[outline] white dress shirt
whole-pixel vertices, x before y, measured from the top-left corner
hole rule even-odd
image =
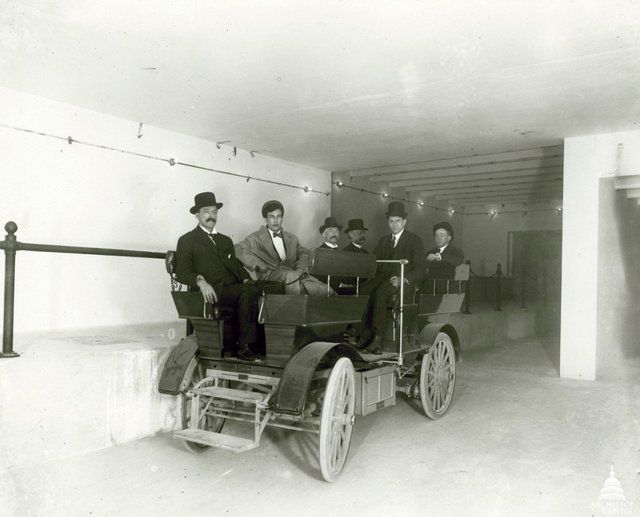
[[[279,257],[281,261],[286,261],[286,251],[283,238],[284,236],[283,231],[284,230],[280,229],[280,233],[283,237],[274,237],[274,233],[268,227],[267,230],[272,240],[274,246]]]

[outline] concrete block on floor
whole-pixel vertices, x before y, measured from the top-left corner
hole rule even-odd
[[[179,409],[176,398],[158,394],[157,385],[163,364],[171,349],[184,333],[184,322],[171,322],[164,324],[96,328],[16,337],[15,348],[21,354],[19,358],[0,360],[0,469],[32,465],[91,451],[130,441],[162,431],[174,429],[178,425]]]

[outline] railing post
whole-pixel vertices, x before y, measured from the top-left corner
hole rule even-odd
[[[496,280],[496,311],[501,311],[501,303],[502,295],[501,282],[502,274],[501,267],[501,263],[497,263]]]
[[[3,247],[5,254],[4,303],[3,324],[3,340],[2,351],[0,358],[18,357],[20,355],[13,351],[13,330],[14,308],[15,267],[16,250],[18,246],[15,234],[17,230],[16,222],[10,221],[4,226],[7,233],[3,242]]]
[[[464,307],[463,314],[470,314],[470,305],[471,283],[471,261],[467,259],[466,263],[469,267],[469,277],[466,283],[465,290],[465,296]]]
[[[527,274],[525,265],[522,265],[521,270],[521,283],[522,297],[521,308],[526,308],[526,276]]]

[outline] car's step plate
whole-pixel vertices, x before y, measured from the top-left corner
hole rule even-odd
[[[230,450],[237,453],[246,451],[257,447],[259,445],[252,440],[227,434],[223,434],[199,429],[184,429],[173,433],[173,436],[188,441],[223,449]]]

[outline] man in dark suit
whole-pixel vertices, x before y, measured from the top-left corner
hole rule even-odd
[[[235,354],[239,359],[254,361],[256,357],[249,346],[257,342],[258,318],[258,303],[259,291],[253,284],[249,275],[236,257],[232,240],[215,229],[219,210],[224,204],[217,202],[213,192],[204,192],[196,195],[194,206],[189,210],[198,219],[198,225],[191,231],[181,236],[178,241],[176,255],[176,269],[177,279],[194,291],[199,289],[204,299],[211,304],[215,302],[234,310],[238,327],[239,345],[238,350],[222,350],[226,354]]]
[[[319,231],[323,238],[323,243],[318,248],[337,250],[339,249],[338,245],[339,233],[342,228],[342,225],[338,224],[337,220],[332,217],[326,217],[324,223],[319,227]],[[338,276],[332,276],[330,280],[330,287],[335,291],[343,282],[343,278]],[[314,275],[318,280],[326,285],[327,279],[327,275]]]
[[[363,219],[350,219],[345,232],[348,236],[351,242],[342,250],[344,251],[367,254],[369,253],[363,246],[366,240],[365,232],[368,230],[364,225]]]
[[[462,250],[454,247],[450,244],[454,236],[454,232],[452,227],[448,222],[444,221],[436,224],[433,228],[433,232],[436,246],[427,252],[427,277],[431,279],[454,279],[456,266],[462,264],[464,257]]]
[[[366,240],[365,232],[368,230],[364,225],[363,219],[350,219],[345,232],[348,236],[350,240],[349,244],[342,249],[345,251],[355,253],[366,254],[370,253],[363,247]],[[357,279],[354,277],[343,278],[344,283],[354,287],[347,294],[355,294],[355,287],[357,283]],[[359,278],[359,284],[362,284],[367,281],[367,278]]]
[[[394,260],[405,259],[409,261],[405,268],[404,283],[404,291],[407,298],[412,289],[423,279],[425,270],[424,247],[420,237],[405,229],[407,215],[403,202],[394,201],[389,204],[386,215],[391,234],[381,237],[373,253],[378,260]],[[362,331],[358,346],[363,349],[368,347],[369,352],[377,354],[382,352],[383,339],[386,328],[386,307],[394,298],[400,285],[399,264],[379,264],[375,277],[361,286],[360,293],[370,295],[369,305],[362,322]]]

